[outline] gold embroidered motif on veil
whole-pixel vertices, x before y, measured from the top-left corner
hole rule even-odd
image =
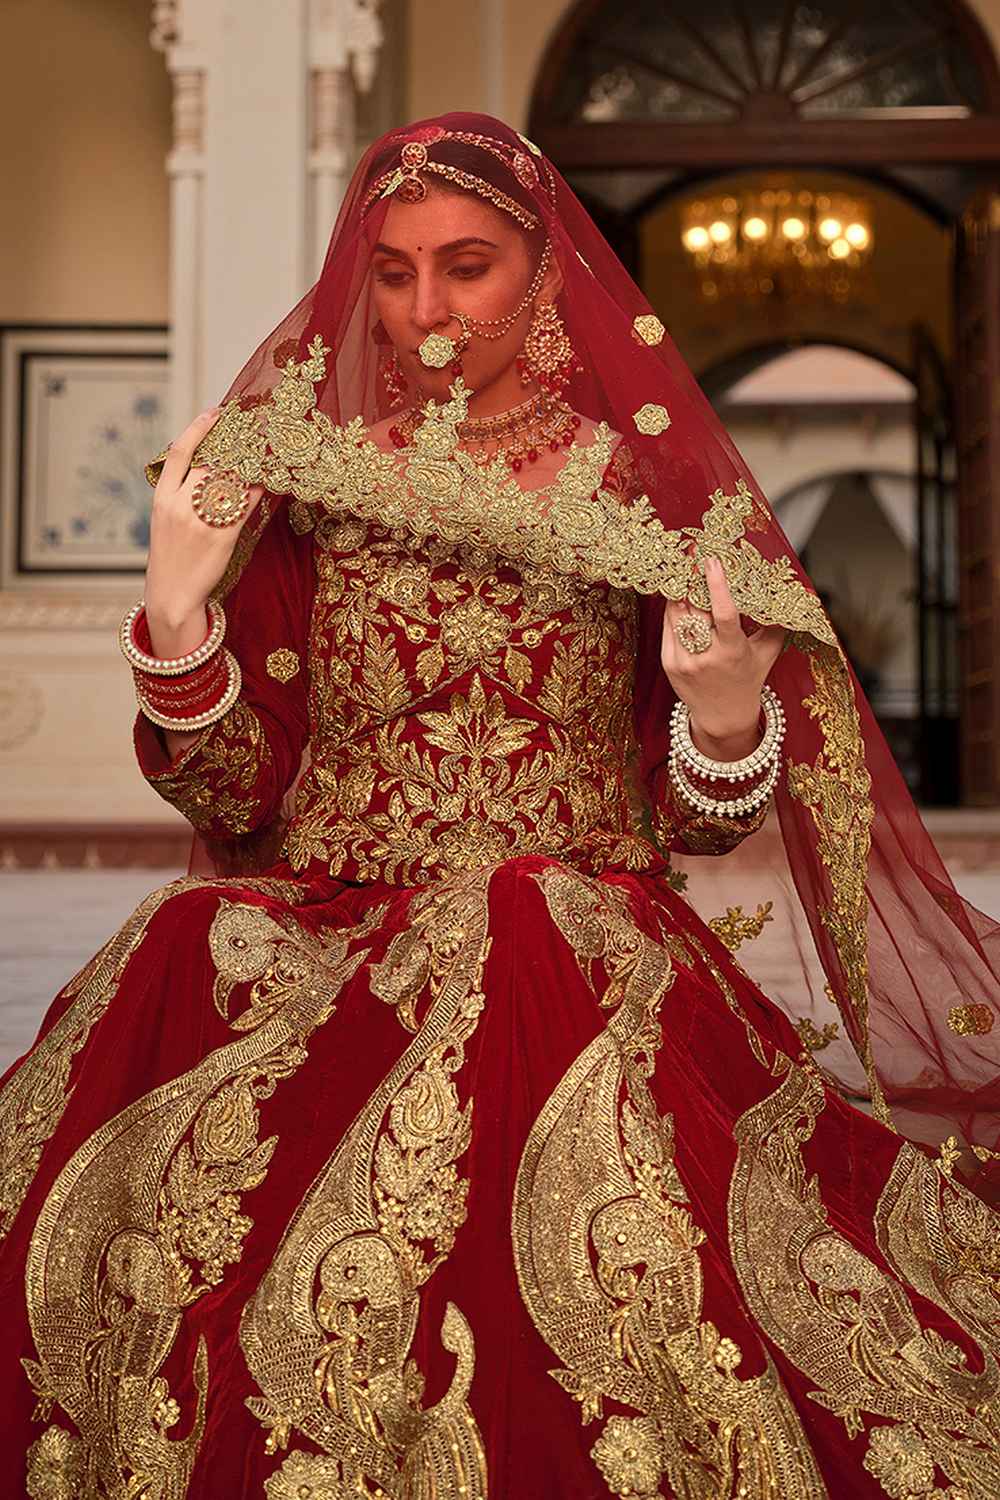
[[[514,1257],[522,1298],[539,1332],[564,1365],[550,1374],[579,1404],[584,1425],[603,1419],[606,1399],[625,1406],[637,1416],[608,1415],[590,1452],[612,1493],[621,1496],[655,1494],[664,1483],[671,1492],[712,1494],[713,1500],[824,1500],[826,1490],[791,1402],[769,1357],[761,1374],[741,1379],[736,1372],[744,1356],[738,1346],[702,1317],[703,1284],[698,1249],[706,1238],[686,1206],[687,1194],[674,1160],[672,1115],[658,1115],[648,1084],[662,1037],[658,1011],[675,978],[670,954],[636,927],[622,892],[565,869],[550,867],[537,876],[551,917],[571,948],[602,1006],[614,1009],[603,1030],[574,1062],[549,1098],[528,1135],[518,1173],[511,1216]]]
[[[86,1140],[60,1173],[39,1214],[27,1258],[26,1302],[38,1360],[23,1361],[38,1400],[35,1416],[47,1421],[54,1404],[75,1424],[79,1437],[55,1422],[28,1451],[29,1491],[48,1495],[56,1461],[63,1492],[116,1500],[127,1492],[183,1500],[203,1434],[210,1369],[203,1339],[193,1358],[194,1408],[184,1413],[161,1371],[177,1339],[187,1307],[224,1279],[227,1265],[238,1260],[253,1221],[242,1212],[242,1196],[263,1182],[278,1138],[259,1139],[259,1104],[305,1060],[307,1038],[332,1014],[339,992],[361,963],[366,950],[348,953],[351,944],[367,935],[385,909],[380,907],[358,928],[325,940],[305,933],[287,916],[280,922],[256,907],[221,900],[209,936],[220,1005],[236,984],[250,984],[250,1006],[230,1023],[242,1035],[175,1079],[134,1102]],[[170,1437],[178,1424],[187,1436]],[[80,1488],[66,1488],[75,1473]]]
[[[802,705],[819,726],[824,748],[813,764],[788,762],[787,782],[790,795],[809,809],[817,831],[817,852],[829,875],[831,903],[820,910],[820,917],[834,944],[843,974],[843,993],[832,994],[844,1019],[845,1028],[866,1070],[875,1117],[894,1129],[872,1056],[869,1028],[868,979],[869,975],[867,883],[874,805],[871,799],[871,776],[866,767],[864,742],[848,668],[839,646],[818,646],[803,637],[792,641],[807,655],[816,690]]]
[[[420,1311],[419,1290],[448,1254],[465,1216],[468,1182],[457,1167],[471,1137],[472,1099],[461,1105],[455,1085],[484,1004],[483,970],[488,950],[488,874],[443,881],[412,899],[405,928],[370,972],[372,993],[395,1010],[413,1040],[355,1119],[302,1202],[262,1283],[242,1314],[241,1345],[261,1396],[246,1403],[268,1430],[267,1452],[279,1452],[300,1432],[322,1451],[317,1455],[294,1448],[264,1485],[270,1500],[288,1500],[309,1488],[380,1500],[384,1497],[434,1496],[438,1500],[483,1500],[487,1493],[485,1457],[477,1425],[467,1401],[476,1358],[472,1331],[460,1310],[449,1301],[439,1333],[444,1348],[457,1358],[449,1389],[433,1407],[422,1406],[424,1377],[410,1351]]]
[[[965,1496],[965,1500],[993,1500],[1000,1490],[1000,1372],[992,1356],[982,1351],[983,1372],[977,1374],[964,1350],[932,1329],[923,1329],[903,1287],[831,1226],[816,1177],[809,1176],[802,1152],[827,1101],[822,1084],[814,1074],[779,1055],[772,1071],[782,1080],[774,1092],[742,1114],[732,1129],[739,1150],[729,1193],[729,1234],[732,1262],[754,1322],[816,1387],[809,1398],[843,1419],[848,1438],[868,1437],[864,1465],[894,1500],[911,1495]],[[900,1183],[891,1183],[875,1217],[881,1241],[919,1291],[929,1284],[918,1245],[907,1254],[900,1224],[892,1219],[892,1204]],[[963,1261],[963,1247],[954,1227],[943,1222],[944,1242],[932,1250],[945,1278]],[[929,1294],[946,1309],[955,1296],[943,1298],[941,1282]],[[884,1419],[884,1425],[869,1426],[868,1415]]]
[[[743,535],[764,514],[743,480],[732,497],[716,490],[698,528],[665,529],[646,495],[636,495],[627,505],[600,484],[618,438],[602,423],[586,448],[570,447],[565,465],[549,488],[526,493],[500,458],[484,468],[460,448],[458,428],[467,415],[468,392],[459,379],[448,402],[427,404],[411,449],[400,455],[377,447],[360,417],[340,427],[316,407],[315,384],[325,378],[328,348],[317,334],[304,361],[289,360],[272,394],[249,410],[230,400],[192,460],[233,470],[246,482],[339,515],[350,514],[408,531],[417,538],[434,535],[453,541],[462,539],[515,562],[526,562],[644,594],[660,594],[708,608],[707,584],[696,563],[707,552],[724,558],[730,588],[739,610],[761,624],[780,624],[833,645],[835,637],[817,596],[799,580],[788,557],[766,560]],[[146,468],[153,483],[164,454]]]

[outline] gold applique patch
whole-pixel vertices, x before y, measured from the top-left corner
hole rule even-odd
[[[651,314],[637,316],[633,323],[634,332],[642,341],[651,346],[659,345],[663,340],[666,330],[659,318]]]
[[[266,657],[266,668],[269,675],[283,684],[291,680],[300,671],[300,660],[298,654],[292,648],[277,648]]]
[[[671,419],[665,407],[654,403],[647,403],[636,412],[633,419],[636,427],[639,432],[649,436],[659,436],[671,426]]]

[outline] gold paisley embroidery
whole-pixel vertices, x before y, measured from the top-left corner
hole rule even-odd
[[[277,1138],[259,1139],[259,1104],[305,1060],[305,1041],[331,1014],[340,990],[358,968],[365,950],[349,955],[349,945],[366,927],[325,942],[304,933],[287,917],[282,923],[251,907],[221,901],[216,920],[226,931],[221,941],[213,924],[209,948],[224,977],[254,986],[251,1007],[262,1017],[255,1029],[208,1055],[198,1066],[133,1103],[94,1133],[65,1165],[39,1215],[27,1257],[26,1303],[38,1359],[24,1361],[44,1421],[56,1402],[81,1434],[78,1440],[44,1434],[30,1460],[36,1476],[68,1465],[83,1476],[78,1493],[104,1500],[151,1494],[182,1500],[202,1440],[209,1375],[206,1345],[200,1340],[191,1367],[194,1398],[183,1407],[161,1372],[182,1327],[185,1308],[224,1278],[226,1266],[239,1258],[252,1222],[242,1211],[242,1196],[263,1182]],[[261,1003],[269,991],[276,1003]]]
[[[832,1227],[822,1201],[819,1180],[808,1173],[801,1153],[827,1100],[818,1077],[778,1054],[772,1071],[783,1080],[774,1092],[746,1111],[733,1125],[738,1154],[729,1193],[729,1235],[732,1261],[749,1311],[760,1329],[816,1387],[809,1397],[841,1418],[848,1438],[868,1434],[865,1465],[891,1497],[909,1496],[902,1479],[911,1472],[929,1476],[919,1493],[926,1494],[940,1473],[970,1500],[989,1500],[1000,1492],[1000,1372],[994,1359],[984,1351],[981,1374],[961,1349],[932,1328],[922,1329],[904,1288]],[[885,1227],[898,1186],[897,1180],[879,1212]],[[909,1257],[906,1272],[927,1283],[915,1257]],[[891,1425],[869,1427],[869,1414]]]
[[[788,762],[787,781],[790,795],[808,808],[817,832],[817,854],[828,872],[831,902],[820,909],[820,917],[834,944],[843,974],[843,993],[833,994],[852,1042],[866,1069],[874,1113],[883,1123],[894,1129],[874,1064],[869,1033],[868,979],[869,975],[867,881],[874,807],[858,712],[847,667],[839,647],[820,647],[801,638],[794,642],[807,653],[816,691],[802,702],[810,717],[818,722],[823,747],[814,764]]]
[[[127,964],[144,939],[150,921],[165,902],[178,893],[211,883],[197,878],[176,881],[148,895],[122,927],[61,993],[74,999],[9,1080],[0,1096],[0,1238],[6,1235],[35,1176],[44,1146],[55,1132],[73,1090],[69,1082],[73,1060],[115,994]]]
[[[908,1143],[902,1145],[877,1205],[874,1221],[878,1247],[905,1283],[942,1308],[967,1334],[1000,1360],[1000,1252],[995,1211],[937,1169],[924,1154]]]
[[[388,453],[372,442],[360,417],[340,427],[316,408],[314,384],[325,377],[328,348],[317,334],[304,361],[289,360],[272,395],[249,411],[233,399],[198,447],[194,461],[233,469],[247,482],[325,509],[332,515],[352,514],[406,531],[419,539],[433,534],[450,541],[462,539],[505,557],[645,594],[661,594],[708,608],[707,587],[696,562],[709,551],[725,559],[728,581],[739,610],[762,624],[781,624],[833,645],[835,638],[817,596],[799,580],[789,557],[767,560],[744,538],[744,530],[767,515],[740,480],[734,497],[715,492],[699,528],[665,529],[645,494],[626,504],[600,484],[618,438],[602,423],[586,448],[570,447],[565,464],[550,487],[527,495],[500,457],[484,468],[459,447],[458,427],[467,416],[468,392],[459,378],[445,404],[428,403],[409,450]],[[636,321],[636,328],[654,331],[648,315]]]
[[[512,1216],[513,1247],[521,1294],[536,1327],[564,1366],[550,1373],[578,1403],[584,1425],[600,1420],[609,1399],[639,1414],[608,1416],[590,1452],[613,1493],[623,1496],[669,1492],[712,1495],[713,1500],[822,1500],[826,1492],[795,1412],[769,1359],[762,1375],[740,1379],[741,1350],[702,1318],[703,1286],[698,1250],[705,1237],[690,1212],[674,1159],[672,1116],[659,1116],[648,1083],[661,1037],[659,1009],[675,978],[669,953],[636,928],[621,892],[552,866],[537,876],[553,921],[567,940],[602,1007],[614,1009],[601,1033],[579,1056],[554,1090],[529,1133],[517,1176]]]
[[[406,928],[371,972],[372,988],[416,1035],[344,1136],[302,1202],[258,1291],[244,1310],[240,1342],[261,1395],[247,1403],[269,1432],[267,1452],[281,1451],[296,1431],[312,1441],[322,1457],[292,1451],[266,1485],[270,1500],[303,1493],[294,1483],[329,1485],[331,1495],[435,1497],[439,1500],[479,1500],[487,1494],[485,1458],[477,1426],[467,1401],[476,1356],[471,1330],[459,1309],[449,1301],[441,1329],[442,1346],[457,1358],[448,1392],[432,1407],[422,1405],[423,1375],[409,1351],[419,1313],[419,1290],[447,1254],[465,1214],[467,1183],[457,1167],[470,1139],[472,1100],[461,1106],[455,1084],[484,1003],[482,976],[488,949],[487,875],[444,883],[412,900]]]

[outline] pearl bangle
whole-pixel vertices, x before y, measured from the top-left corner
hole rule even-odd
[[[786,730],[786,719],[781,703],[774,691],[765,685],[761,694],[765,725],[762,741],[750,755],[734,762],[715,761],[706,756],[694,745],[690,732],[690,716],[686,705],[680,701],[675,704],[671,717],[671,742],[668,763],[669,776],[676,791],[699,812],[717,816],[740,816],[755,812],[767,803],[779,779],[781,750]],[[695,784],[692,775],[702,780],[732,783],[753,782],[737,796],[717,797]]]
[[[145,610],[144,601],[139,602],[126,612],[119,629],[119,647],[132,668],[157,676],[179,676],[204,664],[221,646],[226,631],[226,619],[223,605],[211,597],[206,603],[210,626],[208,634],[203,642],[192,651],[176,658],[160,658],[147,653],[135,641],[136,626],[142,616],[144,624]]]
[[[785,734],[786,722],[784,711],[775,691],[765,685],[760,696],[765,720],[765,729],[761,742],[749,756],[733,762],[716,761],[706,756],[695,746],[690,733],[690,715],[687,705],[680,700],[674,705],[670,724],[672,749],[685,761],[692,771],[706,779],[730,781],[743,781],[757,777],[778,753]]]

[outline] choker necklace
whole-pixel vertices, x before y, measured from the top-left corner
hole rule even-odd
[[[462,447],[476,463],[484,466],[501,456],[514,473],[538,461],[544,448],[554,453],[571,444],[582,421],[566,402],[547,392],[541,392],[514,407],[495,415],[467,418],[457,426],[457,436]],[[390,439],[397,448],[409,447],[424,415],[416,408],[410,408],[400,416],[389,432]]]

